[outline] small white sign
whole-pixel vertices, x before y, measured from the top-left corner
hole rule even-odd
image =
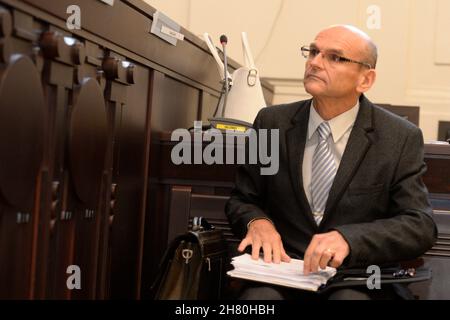
[[[155,35],[173,45],[176,45],[178,40],[184,40],[184,35],[180,33],[181,28],[176,22],[172,20],[161,12],[157,11],[153,16],[153,19],[150,32]]]
[[[181,41],[185,40],[184,39],[184,35],[169,28],[164,25],[162,25],[161,29],[161,33],[168,35],[177,39]]]

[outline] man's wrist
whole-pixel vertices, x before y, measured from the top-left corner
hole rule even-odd
[[[266,217],[259,217],[255,218],[249,221],[247,225],[247,231],[250,227],[251,223],[252,223],[257,220],[265,220],[269,221],[272,225],[274,225],[273,221],[270,219]]]

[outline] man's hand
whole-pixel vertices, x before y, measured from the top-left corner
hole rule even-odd
[[[259,257],[260,249],[263,248],[264,258],[265,262],[273,262],[277,264],[281,261],[286,262],[290,262],[290,258],[286,253],[283,247],[282,241],[280,236],[271,222],[265,219],[259,219],[252,222],[249,227],[246,237],[241,242],[238,248],[239,252],[243,252],[247,246],[252,245],[252,259],[256,261]]]
[[[336,268],[342,265],[345,258],[349,255],[350,251],[349,245],[339,232],[335,231],[332,231],[327,233],[314,235],[305,253],[304,260],[304,274],[306,275],[312,272],[318,272],[318,268],[325,269],[327,265]]]

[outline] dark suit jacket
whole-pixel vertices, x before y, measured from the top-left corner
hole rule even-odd
[[[290,254],[302,257],[314,234],[336,230],[341,233],[350,246],[350,253],[343,266],[351,267],[390,263],[417,258],[434,245],[437,233],[426,189],[421,178],[426,169],[423,157],[423,138],[420,129],[407,121],[374,105],[362,94],[360,101],[360,109],[328,198],[323,220],[318,227],[315,222],[303,188],[302,164],[307,132],[311,100],[265,108],[260,111],[254,123],[255,129],[279,129],[280,141],[279,153],[280,161],[278,174],[271,176],[261,176],[259,165],[243,165],[238,169],[235,188],[226,206],[226,213],[235,232],[241,237],[245,237],[247,223],[256,217],[267,217],[273,221],[282,238],[285,249]]]

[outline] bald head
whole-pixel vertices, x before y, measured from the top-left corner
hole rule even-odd
[[[378,55],[378,51],[377,47],[371,38],[363,31],[353,26],[349,25],[333,25],[321,31],[318,36],[322,33],[327,32],[333,32],[340,35],[340,36],[345,37],[355,45],[361,46],[361,57],[365,62],[369,64],[375,69],[377,63]]]

